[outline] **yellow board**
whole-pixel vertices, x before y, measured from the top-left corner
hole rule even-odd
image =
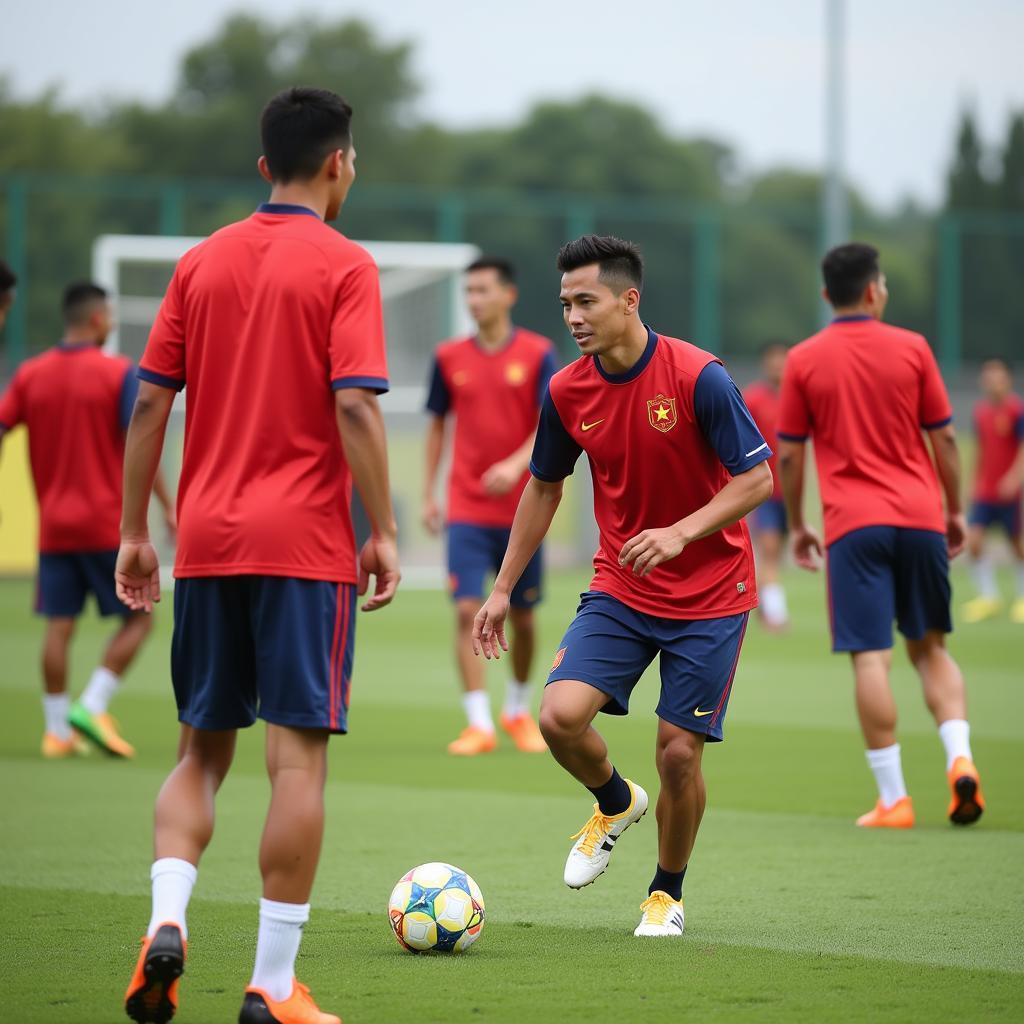
[[[38,515],[37,504],[29,466],[27,432],[22,426],[4,437],[0,446],[0,575],[29,575],[35,572],[37,557]]]

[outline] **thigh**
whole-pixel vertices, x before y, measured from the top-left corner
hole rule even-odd
[[[845,652],[889,649],[893,646],[892,628],[896,607],[895,582],[895,527],[879,526],[854,530],[831,545],[827,552],[829,607],[833,639],[833,652]]]
[[[512,592],[510,596],[510,604],[517,608],[532,608],[541,601],[543,594],[543,548],[539,547],[537,551],[531,559]],[[507,545],[507,538],[502,550],[502,559]]]
[[[295,728],[328,730],[335,733],[346,733],[355,644],[356,587],[352,584],[284,577],[263,576],[253,578],[254,596],[251,608],[256,655],[256,675],[259,700],[259,717],[274,724]]]
[[[79,564],[83,575],[87,582],[88,589],[95,597],[100,614],[105,617],[115,615],[126,617],[132,613],[117,597],[114,578],[118,550],[114,550],[85,553],[79,556]]]
[[[659,624],[661,692],[656,711],[659,719],[679,728],[706,735],[710,741],[722,741],[724,720],[748,620],[749,612],[713,619],[680,621],[661,619]]]
[[[254,642],[249,617],[250,577],[202,577],[177,580],[174,591],[174,626],[171,655],[172,678],[180,721],[198,730],[231,730],[252,725],[256,717],[256,670]]]
[[[896,617],[900,633],[909,640],[919,640],[929,632],[949,633],[953,629],[950,610],[951,596],[948,559],[945,536],[935,531],[912,529],[900,529],[897,536],[896,583]]]
[[[1022,531],[1021,501],[1020,500],[999,505],[998,520],[1009,539],[1014,542],[1020,538]]]
[[[994,503],[976,500],[971,505],[968,515],[968,525],[985,531],[997,521],[997,507]]]
[[[564,635],[547,680],[548,684],[561,680],[573,680],[585,683],[605,694],[608,700],[602,708],[605,713],[627,715],[630,694],[658,651],[646,627],[646,617],[608,595],[590,592],[583,595],[576,616]]]
[[[469,598],[478,600],[483,598],[485,578],[493,571],[494,555],[494,539],[489,528],[463,523],[450,523],[447,529],[447,561],[449,590],[454,601]]]
[[[73,553],[40,553],[35,608],[37,613],[50,618],[74,618],[81,614],[87,594],[87,582],[80,569],[77,555]]]
[[[787,531],[787,522],[784,502],[771,499],[762,504],[754,511],[753,516],[755,530],[759,533],[769,532],[784,535]]]

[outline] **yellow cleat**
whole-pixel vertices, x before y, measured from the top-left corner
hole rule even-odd
[[[1024,624],[1024,595],[1016,599],[1011,606],[1009,614],[1010,619],[1013,623],[1020,624]]]
[[[974,624],[997,616],[1003,611],[1003,603],[1001,599],[980,596],[965,603],[962,609],[962,613],[965,623]]]
[[[48,732],[44,734],[41,746],[42,757],[49,759],[64,759],[88,754],[89,747],[75,732],[67,739],[62,739],[54,734]]]

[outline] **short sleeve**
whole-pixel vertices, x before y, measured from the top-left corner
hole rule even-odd
[[[552,377],[557,372],[558,368],[554,350],[550,348],[545,352],[541,362],[537,385],[537,401],[538,407],[542,406]]]
[[[381,296],[378,269],[371,261],[357,267],[345,275],[340,285],[331,325],[329,344],[331,385],[334,390],[350,387],[365,388],[381,393],[389,390]]]
[[[920,398],[919,423],[926,430],[938,429],[947,425],[952,421],[953,413],[948,394],[932,350],[925,341],[921,338],[922,372],[922,385]]]
[[[695,383],[694,396],[694,412],[703,434],[714,449],[720,461],[733,476],[746,472],[759,463],[768,460],[773,452],[758,429],[736,385],[723,366],[717,362],[711,362],[702,370]]]
[[[179,265],[172,277],[152,328],[137,374],[139,379],[159,386],[181,391],[186,385],[185,354],[185,318]]]
[[[1015,428],[1015,436],[1019,441],[1024,441],[1024,407],[1017,414]]]
[[[548,388],[543,399],[530,467],[531,474],[538,479],[550,483],[558,482],[572,474],[576,462],[582,452],[581,446],[573,439],[564,426]]]
[[[0,426],[8,430],[12,429],[24,420],[24,388],[23,375],[19,370],[14,376],[0,400]]]
[[[805,442],[812,433],[812,419],[804,391],[792,358],[788,358],[784,369],[780,392],[780,399],[776,433],[779,439],[794,442]]]
[[[119,421],[122,429],[127,430],[130,422],[138,392],[138,378],[134,367],[130,362],[126,367],[119,395]]]
[[[445,416],[451,408],[451,395],[442,373],[439,359],[435,356],[432,365],[428,394],[425,407],[427,411],[437,416]]]

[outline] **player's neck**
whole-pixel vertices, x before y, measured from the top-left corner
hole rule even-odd
[[[858,317],[868,317],[876,320],[881,318],[872,309],[865,304],[860,303],[856,305],[841,307],[833,307],[833,315],[835,319],[841,318]]]
[[[63,334],[62,345],[69,346],[98,345],[99,343],[94,335],[88,332],[84,332],[73,328],[67,328]]]
[[[620,375],[628,372],[641,358],[646,350],[649,341],[648,328],[637,318],[615,343],[597,356],[603,370],[610,375]]]
[[[307,185],[299,183],[273,184],[268,202],[276,204],[282,204],[302,206],[312,210],[323,220],[326,216],[328,201],[326,196],[318,195],[316,191]]]
[[[476,339],[481,347],[489,351],[501,348],[510,340],[513,329],[511,318],[507,316],[486,325],[478,324]]]

